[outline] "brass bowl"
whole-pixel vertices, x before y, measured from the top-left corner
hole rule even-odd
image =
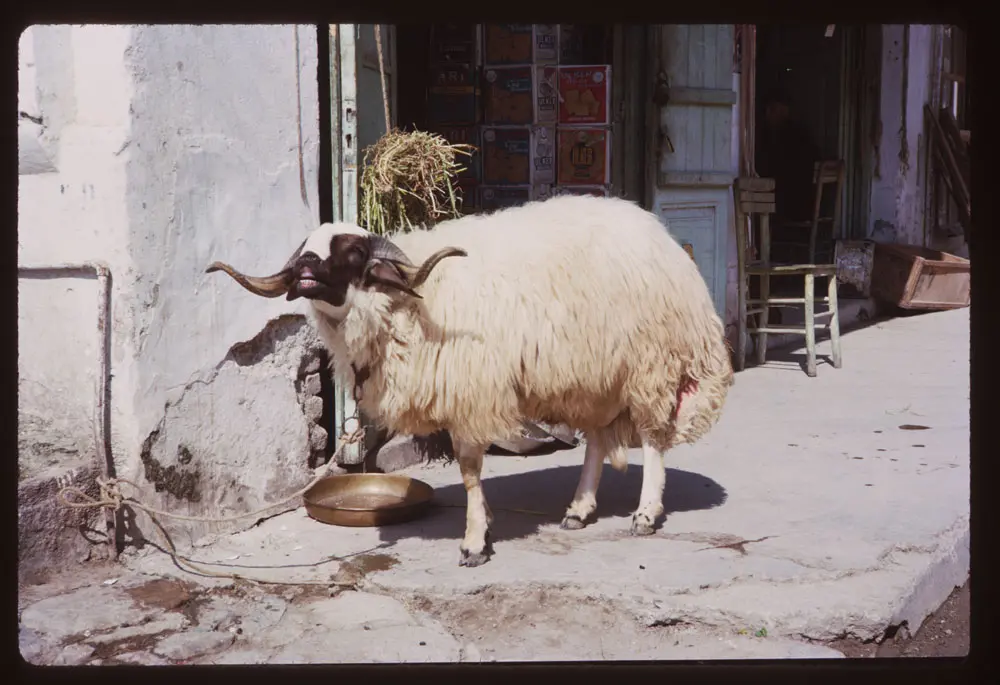
[[[320,480],[303,495],[307,514],[312,518],[324,523],[341,526],[364,527],[389,525],[413,520],[426,513],[432,500],[434,491],[430,485],[416,479],[396,474],[342,474],[329,476]]]

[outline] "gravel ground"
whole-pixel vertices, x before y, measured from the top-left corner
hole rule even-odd
[[[840,640],[827,645],[844,653],[848,658],[899,657],[964,657],[968,655],[970,643],[970,587],[968,579],[962,587],[956,588],[940,608],[925,620],[916,634],[908,638],[899,635],[885,640],[882,644],[862,643],[852,640]]]

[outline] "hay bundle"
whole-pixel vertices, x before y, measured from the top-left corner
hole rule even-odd
[[[373,233],[382,234],[394,230],[410,231],[416,228],[428,227],[441,220],[459,216],[461,196],[457,186],[457,175],[466,169],[456,160],[459,154],[470,156],[475,148],[469,145],[452,144],[440,135],[419,131],[409,132],[391,130],[366,150],[361,185],[362,202],[360,218],[364,227]]]

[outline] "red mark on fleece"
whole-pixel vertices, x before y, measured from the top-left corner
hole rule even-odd
[[[686,376],[684,376],[677,390],[675,407],[674,408],[672,418],[676,419],[679,413],[683,401],[692,396],[697,392],[699,385],[698,381]]]

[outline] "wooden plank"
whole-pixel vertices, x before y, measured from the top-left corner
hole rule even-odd
[[[739,195],[739,200],[742,202],[753,202],[774,203],[775,199],[775,193],[771,192],[766,192],[743,190],[741,188]]]
[[[831,276],[836,274],[836,265],[751,265],[747,267],[747,272],[752,275],[759,275],[766,273],[785,275],[801,275],[812,274],[818,276]]]
[[[663,44],[663,49],[666,54],[665,65],[671,86],[686,86],[690,85],[688,70],[688,63],[689,59],[688,50],[689,26],[684,24],[664,26],[663,30],[665,34]]]
[[[775,188],[775,180],[771,178],[745,177],[740,177],[736,182],[739,190],[756,191],[760,192],[767,191],[773,191]]]
[[[730,87],[733,82],[733,70],[732,53],[734,46],[736,28],[734,24],[719,24],[718,29],[718,51],[720,56],[717,62],[715,73],[715,85],[719,88]]]
[[[706,166],[713,169],[733,167],[732,152],[732,131],[733,107],[704,107],[703,111],[708,129],[712,134],[708,137],[711,141],[711,152],[709,156],[710,162]]]
[[[683,85],[699,87],[703,87],[705,83],[704,78],[704,49],[706,45],[705,36],[705,25],[701,24],[688,25],[687,38],[685,49],[685,53],[695,58],[687,60],[687,80]]]
[[[807,330],[803,327],[792,325],[770,324],[764,327],[752,327],[748,328],[748,332],[753,333],[758,333],[793,334],[805,335]]]
[[[731,107],[737,102],[737,93],[731,89],[680,87],[670,88],[670,105],[691,105],[715,107]]]
[[[767,304],[784,305],[803,304],[805,301],[805,297],[800,297],[796,298],[770,298],[766,300]],[[762,304],[766,301],[759,299],[749,299],[746,304],[751,305]],[[814,301],[823,304],[828,303],[828,298],[819,298]]]
[[[702,57],[699,61],[701,69],[701,79],[699,85],[703,89],[710,89],[716,87],[715,77],[717,69],[718,26],[711,24],[701,25],[701,42],[699,46]]]
[[[741,211],[745,213],[758,213],[773,214],[775,211],[775,203],[759,202],[741,202],[740,205]]]
[[[686,119],[687,134],[690,138],[685,148],[684,162],[682,168],[687,171],[711,168],[711,161],[703,156],[703,137],[705,132],[704,121],[704,108],[698,107],[686,107],[682,109],[673,108]]]
[[[807,329],[804,325],[778,324],[769,324],[764,327],[748,327],[747,333],[782,334],[788,334],[807,335]],[[812,326],[814,331],[818,328],[827,328],[826,324]],[[814,314],[814,318],[820,316],[821,314]],[[828,312],[824,312],[823,315],[828,314]]]
[[[701,171],[661,170],[658,176],[657,182],[660,187],[677,186],[696,186],[710,188],[727,188],[731,186],[733,177],[730,172],[718,171]]]

